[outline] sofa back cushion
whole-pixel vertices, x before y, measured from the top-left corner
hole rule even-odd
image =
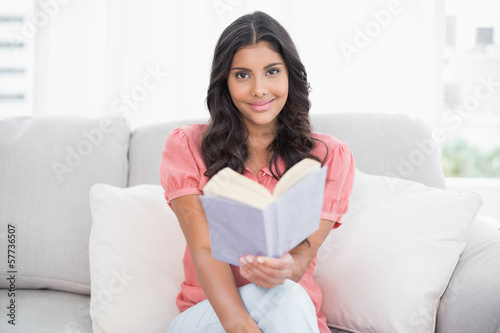
[[[326,115],[316,115],[312,117],[314,130],[330,134],[346,142],[352,150],[357,169],[369,174],[386,176],[415,181],[431,187],[446,188],[441,162],[441,154],[439,144],[433,139],[431,128],[419,120],[413,120],[406,115],[398,114],[356,113],[345,114]]]
[[[387,176],[416,181],[429,186],[440,188],[445,188],[445,182],[441,164],[441,156],[438,144],[433,140],[429,127],[420,121],[413,120],[404,115],[359,113],[347,113],[343,114],[328,114],[311,116],[314,131],[330,134],[346,142],[352,150],[357,168],[366,173]],[[130,145],[130,169],[129,186],[144,184],[159,184],[159,167],[163,143],[169,131],[181,125],[196,121],[185,121],[151,125],[137,128],[133,132]]]
[[[159,168],[161,160],[162,150],[164,143],[168,133],[175,128],[191,123],[203,123],[208,120],[197,119],[193,120],[160,123],[152,125],[141,126],[133,130],[130,143],[129,160],[130,164],[129,181],[129,186],[133,186],[137,185],[146,184],[160,185],[159,176]]]
[[[130,136],[129,124],[122,118],[109,118],[91,119],[71,117],[17,117],[0,120],[0,244],[6,244],[8,228],[15,231],[15,247],[10,254],[15,256],[15,263],[8,270],[16,272],[16,288],[43,288],[89,294],[90,288],[88,245],[92,219],[89,202],[89,190],[94,183],[105,183],[123,187],[127,187],[128,169],[127,155]],[[5,269],[0,272],[0,288],[7,288],[9,272]],[[6,259],[8,255],[6,246],[0,246],[0,257]]]

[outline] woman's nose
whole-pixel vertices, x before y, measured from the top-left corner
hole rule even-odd
[[[258,78],[254,80],[254,82],[252,91],[252,95],[256,97],[261,97],[267,95],[268,92],[266,87],[265,84],[262,79]]]

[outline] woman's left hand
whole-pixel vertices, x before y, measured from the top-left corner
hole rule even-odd
[[[293,257],[288,252],[279,258],[273,258],[262,256],[255,257],[251,255],[247,255],[240,258],[240,272],[242,276],[250,282],[265,288],[271,288],[284,283],[285,280],[292,277],[292,270],[294,263]]]

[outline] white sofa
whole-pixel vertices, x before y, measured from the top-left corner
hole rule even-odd
[[[95,183],[104,183],[123,188],[141,184],[159,184],[158,171],[164,139],[170,130],[186,122],[173,122],[141,127],[131,131],[127,120],[122,118],[108,118],[92,119],[56,116],[44,117],[14,117],[0,120],[0,306],[0,332],[32,333],[92,332],[92,322],[89,312],[91,284],[89,258],[89,240],[92,223],[92,217],[88,192]],[[365,173],[407,179],[437,188],[446,188],[441,166],[439,149],[433,146],[430,129],[422,123],[400,115],[364,114],[334,114],[312,116],[314,130],[331,134],[347,142],[353,151],[357,168]],[[436,331],[442,333],[500,333],[500,232],[477,220],[468,231],[466,237],[467,244],[454,271],[448,288],[442,297],[437,316]],[[8,268],[8,253],[16,261]],[[13,299],[15,305],[14,318],[10,309]],[[14,244],[13,252],[8,252],[8,244]],[[11,233],[15,235],[15,242],[9,242]],[[332,296],[325,293],[325,303]],[[146,322],[142,332],[149,332]],[[9,291],[14,285],[15,297]],[[15,326],[8,322],[15,318]],[[331,328],[334,333],[343,331]]]

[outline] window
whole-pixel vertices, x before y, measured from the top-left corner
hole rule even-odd
[[[25,26],[33,16],[33,1],[17,0],[0,0],[0,117],[20,115],[32,115],[33,83],[34,39],[29,37]]]
[[[447,0],[445,4],[446,24],[444,62],[444,110],[441,119],[442,124],[450,128],[448,139],[443,144],[443,164],[446,177],[500,177],[500,2],[483,0],[471,2]]]

